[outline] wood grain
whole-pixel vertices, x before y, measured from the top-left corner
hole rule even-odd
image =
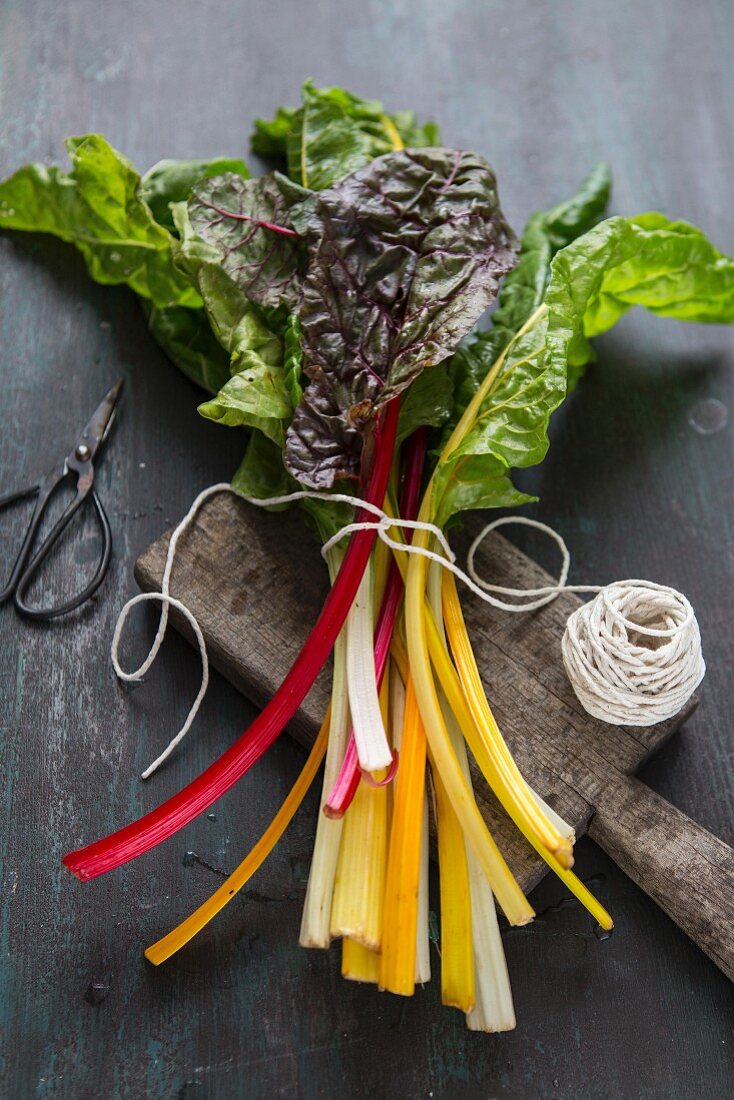
[[[595,812],[590,829],[591,835],[632,879],[644,889],[709,956],[730,980],[734,982],[734,851],[633,777],[615,774],[600,781],[595,797]]]

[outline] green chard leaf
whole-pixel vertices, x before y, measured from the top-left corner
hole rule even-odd
[[[125,284],[159,308],[175,305],[198,306],[200,302],[196,293],[172,262],[169,231],[156,221],[140,193],[140,177],[130,162],[100,135],[90,135],[67,139],[66,145],[73,167],[69,173],[39,164],[28,165],[0,184],[0,228],[50,233],[75,245],[83,255],[92,278],[102,284]]]
[[[503,282],[498,305],[492,315],[492,328],[469,336],[452,359],[449,369],[454,386],[454,404],[452,424],[458,420],[484,377],[499,354],[543,300],[550,276],[551,262],[556,253],[598,223],[605,214],[611,191],[611,174],[607,165],[599,162],[584,180],[573,197],[546,212],[538,212],[531,215],[522,236],[518,264]]]
[[[289,316],[284,335],[284,359],[283,363],[286,387],[289,393],[293,411],[297,407],[301,399],[303,391],[301,381],[303,370],[303,353],[301,341],[302,333],[300,322],[298,315],[294,313]]]
[[[269,160],[279,160],[285,165],[287,154],[287,141],[289,133],[293,130],[297,108],[279,107],[271,120],[256,119],[250,141],[252,151],[257,155]]]
[[[303,200],[309,193],[276,172],[250,181],[231,173],[200,182],[195,188],[188,204],[188,228],[182,223],[177,207],[174,212],[187,245],[184,254],[193,259],[197,266],[203,261],[218,264],[234,285],[254,304],[267,309],[291,308],[298,302],[299,278],[304,264],[304,251],[300,236],[290,225],[289,212],[294,204]]]
[[[231,484],[233,490],[246,497],[260,500],[278,496],[283,496],[293,491],[293,482],[285,469],[282,459],[282,449],[267,436],[256,431],[251,433],[244,458],[232,479]],[[289,505],[272,506],[272,510],[284,511]]]
[[[172,212],[170,208],[171,204],[188,200],[193,188],[200,180],[228,173],[233,173],[249,179],[250,173],[248,167],[240,158],[216,158],[207,160],[162,160],[155,165],[142,177],[140,192],[141,197],[148,205],[156,221],[170,231],[174,231],[174,222]]]
[[[247,352],[241,357],[240,368],[220,390],[213,399],[200,405],[198,410],[203,417],[220,422],[229,427],[245,426],[257,429],[280,446],[284,443],[285,429],[292,416],[292,406],[282,367],[267,365],[255,352]]]
[[[290,211],[291,222],[304,239],[309,253],[298,312],[301,324],[305,374],[310,379],[286,436],[285,462],[292,474],[312,488],[330,488],[335,478],[359,475],[363,444],[371,442],[375,419],[382,407],[408,387],[424,368],[434,367],[450,354],[496,296],[500,277],[515,263],[516,242],[499,209],[495,178],[488,164],[477,156],[443,148],[389,153],[326,190],[315,193]]]
[[[230,378],[230,357],[216,340],[203,309],[192,309],[175,306],[159,309],[146,300],[141,299],[151,333],[171,361],[191,380],[210,393],[216,393]]]
[[[448,421],[453,409],[453,388],[446,362],[419,374],[405,392],[401,401],[397,438],[399,444],[421,426],[440,428]]]
[[[254,305],[221,264],[221,254],[219,250],[196,235],[189,219],[187,204],[180,203],[173,206],[174,221],[179,237],[173,244],[173,252],[177,264],[197,288],[204,302],[205,311],[215,337],[231,357],[231,373],[236,373],[241,356],[250,351],[256,352],[268,365],[282,364],[283,348],[281,339],[267,324],[263,310]]]
[[[213,342],[222,348],[229,367],[214,397],[198,407],[202,416],[227,426],[256,428],[281,448],[293,411],[291,395],[283,364],[283,341],[268,325],[261,309],[254,305],[221,264],[222,255],[218,248],[197,236],[189,218],[187,203],[177,203],[172,208],[178,238],[173,247],[177,263],[197,287],[201,295]]]
[[[248,300],[243,293],[217,265],[207,263],[200,267],[197,278],[197,285],[201,293],[209,322],[217,340],[230,356],[230,373],[237,373],[246,354],[253,351],[266,363],[273,366],[282,365],[283,357],[283,345],[280,336],[269,327],[261,310]]]
[[[381,102],[361,98],[339,87],[317,88],[310,80],[302,86],[302,105],[299,109],[280,108],[271,121],[257,120],[252,138],[252,149],[258,154],[287,163],[288,173],[294,181],[312,190],[320,190],[361,168],[374,158],[401,148],[435,146],[439,141],[438,127],[431,123],[419,127],[413,113],[406,111],[388,116]]]
[[[699,230],[683,222],[672,222],[656,212],[629,219],[613,216],[556,253],[544,299],[484,383],[485,393],[460,442],[436,468],[433,497],[434,519],[443,526],[459,510],[519,503],[521,494],[513,501],[509,470],[539,463],[548,449],[547,428],[550,416],[566,396],[568,383],[592,355],[588,338],[608,330],[631,307],[638,304],[659,315],[697,322],[734,323],[734,260],[719,253]]]

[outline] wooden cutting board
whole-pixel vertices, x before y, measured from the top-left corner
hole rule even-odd
[[[639,782],[632,774],[678,727],[698,704],[695,696],[675,719],[647,728],[609,726],[589,716],[575,697],[562,666],[560,643],[566,619],[581,601],[567,593],[537,612],[514,615],[495,610],[467,592],[461,594],[467,625],[495,716],[529,784],[581,834],[587,831],[734,981],[734,851]],[[170,592],[190,608],[203,630],[212,664],[253,702],[262,706],[280,684],[316,617],[327,591],[327,574],[316,543],[295,511],[275,515],[253,507],[225,492],[204,503],[190,529],[179,541]],[[519,882],[528,892],[548,870],[506,816],[475,766],[472,775],[480,809]],[[549,575],[503,537],[494,532],[484,543],[478,564],[486,577],[506,586],[534,587],[549,583]],[[327,704],[330,678],[324,671],[288,729],[305,746],[312,744]],[[142,555],[136,565],[136,579],[144,590],[160,589],[169,538],[167,533]],[[181,616],[171,611],[173,625],[191,640],[190,630]],[[459,555],[472,533],[468,530],[455,540]]]

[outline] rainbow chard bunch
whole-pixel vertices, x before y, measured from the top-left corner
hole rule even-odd
[[[199,409],[206,418],[249,431],[245,455],[231,485],[249,499],[267,499],[307,488],[316,494],[300,502],[323,540],[374,516],[339,499],[345,492],[401,521],[422,521],[394,538],[405,548],[392,551],[365,525],[327,550],[332,587],[312,632],[280,689],[253,724],[190,786],[139,820],[65,858],[65,865],[83,881],[112,870],[171,836],[218,799],[253,766],[291,719],[333,649],[333,696],[302,773],[264,835],[210,899],[145,953],[158,965],[187,943],[241,888],[276,845],[325,759],[321,805],[301,927],[302,945],[325,948],[341,937],[343,975],[404,996],[430,977],[428,913],[429,801],[435,817],[440,880],[442,1000],[466,1013],[469,1028],[494,1032],[514,1027],[514,1013],[495,906],[513,924],[527,923],[534,915],[483,820],[472,792],[471,758],[519,830],[604,929],[612,919],[573,872],[573,832],[524,780],[494,719],[463,619],[454,577],[424,552],[443,552],[437,534],[465,510],[517,505],[529,500],[512,485],[511,470],[539,463],[547,452],[547,421],[593,355],[588,338],[608,330],[631,305],[690,321],[734,322],[734,265],[695,228],[654,213],[603,221],[611,183],[606,166],[597,166],[571,200],[531,217],[519,243],[502,215],[493,171],[480,156],[439,146],[436,129],[336,88],[318,89],[308,83],[300,107],[256,123],[252,148],[281,169],[253,179],[239,159],[159,163],[143,177],[99,135],[70,139],[71,173],[31,164],[0,185],[0,227],[51,232],[79,246],[95,280],[129,285],[141,298],[154,336],[177,366],[211,393]],[[499,293],[489,329],[472,331]]]

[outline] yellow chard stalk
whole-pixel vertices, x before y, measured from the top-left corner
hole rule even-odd
[[[380,969],[380,957],[379,953],[366,947],[362,943],[345,936],[342,942],[342,959],[341,972],[343,977],[349,980],[372,984],[378,984]]]
[[[432,769],[437,827],[440,881],[441,941],[441,989],[442,1003],[468,1013],[475,1006],[474,963],[472,941],[472,913],[466,849],[462,830],[437,771]]]
[[[421,874],[422,820],[425,784],[426,739],[410,677],[407,682],[398,773],[394,784],[392,817],[384,901],[380,977],[380,988],[406,996],[413,995],[416,977],[418,899]]]
[[[326,716],[302,771],[277,814],[261,838],[235,871],[231,874],[211,897],[177,927],[145,951],[146,958],[155,965],[159,965],[170,957],[202,930],[211,919],[219,913],[254,874],[277,844],[301,803],[313,780],[326,752],[330,721],[330,714],[328,710]]]
[[[504,950],[498,924],[494,897],[490,886],[479,865],[474,853],[471,849],[466,852],[471,902],[475,1005],[466,1014],[467,1027],[471,1030],[498,1032],[514,1029],[516,1023],[512,995]],[[439,697],[448,732],[465,778],[470,787],[472,782],[466,746],[461,729],[442,690]],[[436,632],[445,646],[444,622],[441,615],[442,597],[442,569],[435,563],[430,567],[428,582],[429,603],[435,615]]]
[[[387,811],[388,789],[384,787],[373,787],[362,781],[345,816],[336,875],[330,925],[331,936],[346,936],[373,950],[379,950],[381,942],[382,913],[387,857]]]
[[[407,573],[406,602],[406,630],[412,682],[433,761],[466,837],[473,849],[508,920],[513,924],[524,924],[531,920],[534,913],[511,873],[483,821],[472,792],[464,778],[446,728],[434,682],[429,653],[426,601],[427,559],[421,555],[411,555]],[[417,529],[413,544],[423,549],[430,549],[431,535],[426,531]],[[426,520],[430,513],[430,485],[418,519]],[[446,662],[454,672],[447,653],[438,649],[437,660]]]

